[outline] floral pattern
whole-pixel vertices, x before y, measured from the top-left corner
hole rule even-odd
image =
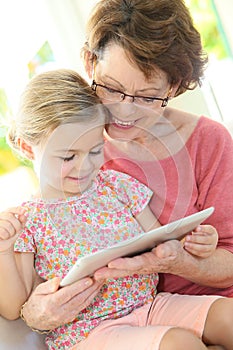
[[[136,215],[143,210],[148,203],[152,194],[151,190],[128,175],[111,170],[100,171],[90,190],[88,190],[79,197],[71,197],[66,199],[50,201],[37,200],[24,203],[29,212],[28,219],[24,230],[15,244],[15,250],[22,252],[33,252],[35,256],[35,269],[42,278],[49,279],[56,276],[64,277],[76,261],[81,257],[143,233],[142,229],[135,219]],[[67,349],[86,338],[91,330],[99,324],[102,320],[118,318],[130,313],[133,309],[137,308],[152,300],[155,293],[158,280],[157,274],[147,275],[136,275],[110,280],[103,287],[90,305],[79,313],[73,322],[57,328],[52,333],[48,335],[46,341],[49,349]]]

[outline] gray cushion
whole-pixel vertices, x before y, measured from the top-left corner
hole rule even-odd
[[[26,324],[20,319],[13,321],[9,321],[0,316],[0,350],[40,350],[45,350],[46,348],[44,341],[44,336],[30,330],[30,328],[26,326]]]

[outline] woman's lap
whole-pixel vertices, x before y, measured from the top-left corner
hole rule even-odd
[[[195,333],[198,337],[202,336],[209,308],[214,301],[220,297],[214,296],[198,296],[172,295],[168,293],[159,293],[156,297],[152,305],[147,305],[135,310],[130,314],[124,317],[114,320],[110,320],[104,321],[90,333],[87,339],[76,345],[72,350],[86,350],[90,349],[101,350],[158,350],[161,340],[167,331],[171,328],[178,327],[187,329]]]

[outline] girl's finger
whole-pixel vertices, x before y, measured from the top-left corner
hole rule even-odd
[[[14,207],[10,208],[2,212],[0,212],[0,219],[5,217],[5,216],[10,214],[15,215],[22,215],[26,213],[27,211],[27,209],[23,207]]]
[[[200,234],[194,233],[196,234],[187,235],[185,238],[185,242],[207,245],[205,244],[212,244],[213,242],[213,241],[217,240],[217,236],[215,240],[215,236],[211,234],[205,234],[207,235]]]
[[[0,219],[0,233],[5,236],[1,238],[7,239],[5,238],[4,238],[7,233],[10,237],[14,235],[18,232],[19,232],[22,227],[21,223],[20,222],[16,217],[12,216],[13,217],[3,220]]]

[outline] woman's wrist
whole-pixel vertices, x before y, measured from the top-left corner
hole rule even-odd
[[[25,307],[27,306],[27,300],[22,306],[20,310],[20,317],[30,329],[34,332],[36,332],[40,334],[48,334],[53,331],[51,330],[41,330],[33,327],[29,325],[27,321],[24,316]]]

